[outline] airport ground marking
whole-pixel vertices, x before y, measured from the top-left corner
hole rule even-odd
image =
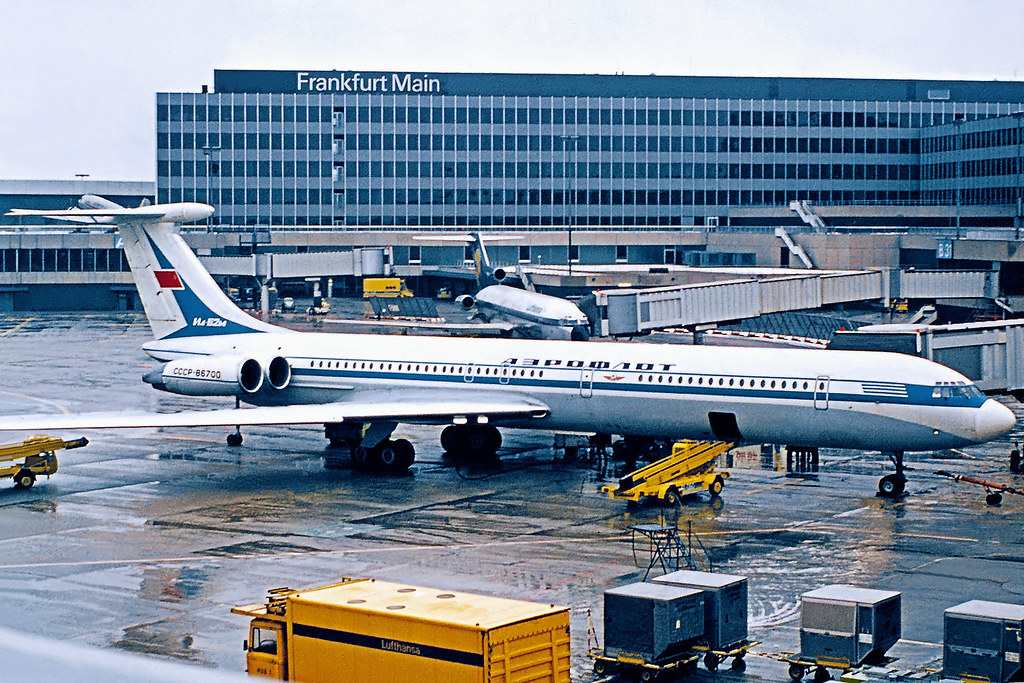
[[[785,486],[795,482],[800,484],[808,480],[802,479],[792,478],[794,479],[786,479],[782,482],[743,491],[741,495],[750,495]]]
[[[16,331],[27,324],[35,319],[34,317],[30,317],[21,322],[14,326],[0,333],[0,337],[6,336]]]
[[[0,394],[33,401],[54,407],[64,414],[70,414],[70,410],[68,409],[62,404],[52,400],[21,393],[6,391],[0,391]]]
[[[57,561],[43,562],[1,564],[0,569],[24,569],[54,567],[78,567],[158,564],[185,562],[263,559],[305,556],[314,554],[325,555],[346,555],[377,554],[397,552],[440,550],[445,551],[483,549],[491,547],[540,545],[550,545],[566,543],[589,543],[630,540],[632,536],[624,535],[603,537],[576,537],[481,542],[483,543],[399,546],[380,548],[328,549],[322,550],[251,554],[236,556],[221,554],[199,554],[175,557],[114,559],[108,560]]]

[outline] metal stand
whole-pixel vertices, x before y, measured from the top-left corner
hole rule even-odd
[[[633,557],[638,567],[642,566],[638,558],[638,546],[650,557],[643,580],[647,580],[651,570],[657,565],[661,567],[664,574],[684,568],[691,570],[712,571],[712,564],[701,541],[692,531],[692,523],[687,521],[687,537],[685,546],[681,541],[678,530],[675,526],[656,524],[631,525]],[[694,548],[694,540],[698,547]]]

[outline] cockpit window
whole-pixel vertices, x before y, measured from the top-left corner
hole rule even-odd
[[[939,382],[933,389],[932,397],[937,399],[940,398],[959,398],[972,399],[985,397],[983,393],[975,384],[966,384],[962,382]]]

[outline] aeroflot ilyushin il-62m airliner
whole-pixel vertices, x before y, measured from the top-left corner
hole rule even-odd
[[[355,464],[405,469],[414,461],[414,448],[407,440],[390,438],[398,423],[445,425],[440,442],[447,451],[466,456],[494,455],[501,442],[498,426],[622,435],[635,438],[689,438],[876,450],[892,454],[897,472],[880,480],[880,492],[892,495],[904,490],[903,453],[978,444],[1006,434],[1016,422],[1011,410],[984,396],[968,378],[941,365],[908,355],[874,352],[710,347],[631,343],[310,333],[287,330],[247,316],[227,298],[177,232],[176,222],[202,220],[214,212],[208,204],[186,203],[124,208],[98,197],[84,196],[78,209],[10,213],[116,225],[155,339],[142,348],[162,364],[143,377],[157,389],[185,395],[237,397],[236,408],[163,414],[115,413],[0,417],[0,430],[15,430],[321,424],[335,446],[349,445]],[[228,443],[241,444],[237,429]]]

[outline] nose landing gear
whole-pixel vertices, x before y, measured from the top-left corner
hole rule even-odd
[[[895,473],[883,477],[879,480],[878,489],[878,495],[882,497],[891,498],[897,497],[905,491],[907,478],[904,473],[903,452],[898,450],[889,456],[896,469]]]

